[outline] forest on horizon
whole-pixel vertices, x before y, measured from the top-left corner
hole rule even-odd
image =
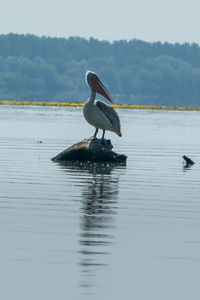
[[[90,93],[89,89],[85,82],[85,73],[88,69],[96,72],[117,103],[125,104],[183,106],[200,107],[200,46],[195,43],[174,44],[157,42],[151,43],[134,39],[129,41],[121,40],[112,42],[102,41],[92,38],[88,40],[80,37],[61,38],[43,37],[38,37],[34,35],[20,35],[12,33],[0,36],[0,99],[7,100],[56,101],[69,101],[83,102],[89,97]]]

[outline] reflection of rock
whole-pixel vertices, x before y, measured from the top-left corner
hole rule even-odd
[[[105,162],[100,163],[92,162],[79,162],[71,161],[67,161],[65,162],[61,162],[59,163],[61,167],[69,173],[72,172],[77,172],[91,174],[96,175],[94,174],[105,175],[110,175],[113,169],[116,168],[116,164]],[[121,166],[117,166],[117,168],[122,168],[126,167],[123,165],[119,165]]]
[[[110,140],[103,140],[95,138],[90,138],[92,139],[85,139],[73,145],[62,152],[52,159],[53,161],[58,162],[72,161],[76,161],[105,162],[110,162],[120,164],[126,164],[126,160],[127,158],[126,156],[122,154],[118,154],[111,150],[113,146],[112,145]]]

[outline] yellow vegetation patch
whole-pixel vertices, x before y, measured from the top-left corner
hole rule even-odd
[[[39,106],[64,106],[79,107],[84,105],[83,103],[75,102],[49,102],[31,101],[27,101],[11,100],[12,101],[6,100],[0,100],[0,105],[22,105]]]
[[[50,106],[77,107],[81,107],[85,104],[84,103],[78,102],[50,102],[30,101],[22,101],[14,100],[10,101],[6,100],[0,100],[0,105],[23,105],[42,106]],[[123,104],[114,104],[112,105],[114,108],[125,109],[140,109],[159,110],[169,110],[188,111],[200,111],[200,107],[191,107],[171,106],[167,106],[147,105],[143,105]]]
[[[188,111],[200,111],[200,107],[190,107],[172,106],[167,106],[149,105],[141,105],[123,104],[121,105],[115,104],[114,103],[113,107],[123,109],[141,109],[158,110],[171,110]]]

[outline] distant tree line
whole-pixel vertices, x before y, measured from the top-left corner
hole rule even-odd
[[[87,69],[97,72],[111,94],[118,103],[145,104],[192,106],[200,106],[200,46],[196,44],[173,44],[156,42],[150,43],[134,39],[130,41],[122,40],[112,42],[95,40],[93,37],[88,40],[79,37],[61,38],[39,37],[31,35],[6,34],[8,35],[0,35],[0,98],[11,100],[71,101],[85,101],[89,94],[89,90],[85,83],[84,76]]]

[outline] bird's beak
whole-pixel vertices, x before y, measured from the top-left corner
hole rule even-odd
[[[114,101],[111,96],[108,92],[104,85],[102,83],[99,79],[98,77],[96,80],[92,82],[92,89],[96,92],[100,94],[110,101],[112,103],[114,103]]]

